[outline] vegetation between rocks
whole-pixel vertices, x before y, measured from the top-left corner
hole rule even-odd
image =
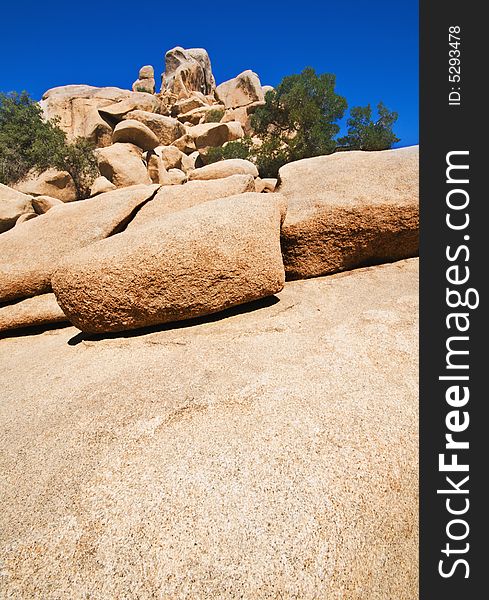
[[[90,196],[90,187],[98,172],[96,159],[93,145],[83,137],[69,142],[64,131],[60,128],[56,119],[50,120],[43,119],[42,111],[39,105],[25,92],[19,93],[13,92],[8,94],[0,94],[0,183],[11,185],[21,181],[31,172],[40,173],[51,167],[68,172],[73,180],[78,200]]]

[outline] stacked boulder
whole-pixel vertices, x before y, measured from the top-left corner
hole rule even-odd
[[[358,267],[415,256],[418,251],[418,147],[379,152],[345,152],[293,162],[281,168],[277,179],[260,179],[256,166],[248,160],[233,159],[207,164],[208,148],[219,147],[251,133],[250,115],[261,105],[270,86],[262,86],[257,75],[250,70],[216,86],[206,50],[175,48],[166,53],[161,92],[154,93],[154,67],[142,67],[132,90],[72,85],[47,91],[41,103],[47,117],[57,117],[70,139],[82,135],[97,145],[96,153],[100,174],[92,184],[90,199],[75,203],[69,175],[52,171],[27,178],[16,190],[1,185],[0,191],[0,263],[0,325],[0,330],[67,319],[89,334],[119,331],[206,315],[279,292],[286,279],[316,277]]]

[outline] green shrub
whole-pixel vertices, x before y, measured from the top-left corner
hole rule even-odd
[[[212,109],[206,113],[204,121],[206,123],[219,123],[223,117],[225,113],[224,109]]]
[[[97,167],[93,147],[87,140],[79,138],[70,144],[67,140],[65,133],[61,130],[56,120],[44,120],[40,106],[25,92],[14,92],[7,94],[0,94],[0,183],[11,185],[23,179],[32,170],[40,173],[51,167],[68,172],[73,179],[78,199],[88,197],[90,186],[97,174]]]
[[[209,148],[206,154],[206,163],[208,164],[227,159],[233,159],[237,158],[250,160],[252,156],[251,150],[252,146],[252,142],[250,138],[243,138],[239,140],[228,142],[225,146]]]
[[[353,150],[362,150],[369,151],[390,149],[394,143],[400,141],[394,133],[392,128],[398,117],[397,113],[389,110],[381,101],[377,107],[379,117],[377,121],[373,121],[372,116],[372,110],[370,104],[364,107],[359,106],[351,108],[350,117],[347,122],[348,134],[337,141],[344,149]]]

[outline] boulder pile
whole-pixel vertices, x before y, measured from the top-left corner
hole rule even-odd
[[[415,256],[418,250],[418,147],[378,152],[344,152],[289,163],[280,170],[278,179],[260,179],[256,165],[245,159],[231,159],[207,164],[207,151],[251,134],[250,115],[262,104],[269,86],[262,86],[257,74],[249,70],[217,86],[206,50],[177,48],[167,51],[160,92],[155,92],[154,67],[143,65],[131,90],[74,85],[51,89],[42,97],[41,106],[47,118],[56,118],[70,140],[80,135],[95,143],[99,174],[92,186],[90,199],[75,202],[74,186],[69,174],[50,169],[41,175],[32,173],[14,189],[0,185],[0,329],[51,322],[66,318],[86,332],[99,333],[131,329],[201,316],[277,293],[288,279],[302,279]],[[53,310],[54,292],[59,304]]]

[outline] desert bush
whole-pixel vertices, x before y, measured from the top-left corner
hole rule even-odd
[[[250,138],[246,137],[239,140],[229,142],[225,145],[220,147],[213,147],[208,149],[206,153],[206,163],[209,164],[220,160],[240,158],[241,159],[249,159],[253,158],[252,153],[252,142]]]
[[[383,150],[391,148],[394,143],[400,141],[393,131],[393,126],[398,117],[398,113],[391,111],[381,102],[377,106],[377,110],[379,118],[375,122],[372,118],[372,110],[370,104],[364,107],[359,106],[353,107],[350,111],[350,116],[347,122],[348,131],[347,135],[338,140],[339,145],[348,150],[362,150],[366,151]]]
[[[206,113],[204,121],[206,123],[219,123],[223,117],[225,113],[226,112],[222,109],[212,109]]]
[[[87,140],[79,138],[73,142],[68,142],[65,134],[60,128],[56,120],[44,120],[40,106],[25,92],[14,92],[7,94],[0,94],[0,182],[9,186],[23,179],[31,170],[40,173],[51,167],[68,172],[73,179],[78,199],[88,197],[91,183],[97,174],[96,160],[93,147]]]

